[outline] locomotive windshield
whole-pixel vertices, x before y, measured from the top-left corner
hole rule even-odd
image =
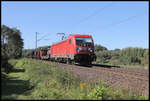
[[[92,46],[92,39],[88,37],[77,37],[75,38],[76,40],[76,44],[80,46]]]

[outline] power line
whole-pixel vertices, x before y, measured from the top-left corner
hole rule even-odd
[[[99,29],[104,29],[102,30],[107,29],[109,29],[107,28],[113,27],[120,24],[128,21],[141,16],[143,16],[147,13],[144,13],[144,15],[139,14],[141,15],[137,14],[139,15],[134,15],[126,18],[115,23],[112,23],[108,25],[102,27]]]
[[[86,21],[94,16],[95,16],[101,12],[101,11],[105,10],[105,9],[110,7],[114,5],[114,3],[110,3],[112,4],[107,5],[102,8],[100,8],[100,9],[95,11],[95,12],[88,16],[84,18],[79,21],[78,20],[78,24],[77,22],[76,24],[71,26],[71,27],[75,27],[73,26],[78,25]]]
[[[44,35],[44,36],[37,40],[38,41],[42,40],[42,39],[48,35],[50,33]]]
[[[52,40],[50,39],[42,39],[45,40]]]
[[[114,3],[110,3],[112,4],[107,5],[100,9],[96,11],[92,14],[81,20],[80,23],[81,23],[93,17],[94,16],[95,16],[99,13],[105,9],[110,7],[113,6]]]
[[[37,42],[43,40],[51,40],[47,38],[45,39],[44,39],[49,33],[44,35],[44,36],[38,39],[37,38],[37,31],[36,34],[36,49],[37,47]],[[58,33],[56,34],[61,34],[59,35],[63,34],[62,40],[66,38],[65,35],[65,33]]]
[[[44,36],[37,40],[37,41],[46,40],[50,40],[48,39],[44,39],[49,33],[45,34]],[[65,33],[56,33],[59,34],[63,34],[65,37]]]

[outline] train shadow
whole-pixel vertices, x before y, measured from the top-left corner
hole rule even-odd
[[[99,64],[94,64],[88,65],[78,64],[74,64],[77,66],[90,68],[95,67],[93,66],[105,68],[110,68],[115,67],[116,68],[120,68],[120,66],[113,65],[109,65]]]
[[[91,65],[87,65],[79,64],[75,64],[73,65],[83,67],[92,68],[92,63]]]
[[[25,72],[25,69],[12,69],[12,72]]]
[[[109,68],[115,67],[116,68],[120,68],[120,66],[113,65],[109,65],[99,64],[92,64],[92,66],[100,67]]]

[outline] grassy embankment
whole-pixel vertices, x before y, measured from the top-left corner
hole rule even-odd
[[[107,87],[103,84],[102,83],[96,84],[89,84],[91,83],[81,81],[80,79],[73,76],[72,73],[69,73],[45,62],[35,60],[31,59],[23,58],[24,59],[14,60],[9,60],[9,63],[14,67],[14,71],[11,73],[2,78],[2,99],[14,99],[29,100],[29,99],[33,100],[38,99],[38,100],[43,99],[101,99],[105,100],[128,99],[132,99],[130,100],[137,99],[139,100],[144,99],[149,99],[146,97],[140,96],[133,94],[132,95],[127,92],[123,90],[115,90]]]

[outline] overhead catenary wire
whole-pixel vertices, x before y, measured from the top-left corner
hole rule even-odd
[[[82,23],[95,16],[106,9],[112,6],[114,6],[114,3],[110,3],[112,4],[109,4],[105,6],[104,7],[97,10],[90,15],[80,20],[75,24],[71,25],[70,29],[71,28],[72,28]]]
[[[37,40],[38,41],[42,40],[42,39],[48,35],[50,33],[44,35],[44,36]]]
[[[103,30],[108,28],[113,27],[120,24],[128,21],[138,17],[143,16],[143,13],[142,15],[140,14],[135,14],[137,15],[130,16],[117,22],[112,23],[108,25],[102,27],[99,29],[103,29]],[[112,4],[107,5],[100,9],[96,11],[90,15],[79,21],[78,22],[77,24],[76,22],[76,26],[74,23],[74,27],[72,24],[71,28],[75,27],[80,24],[86,21],[94,16],[96,16],[99,12],[100,14],[100,11],[102,11],[107,8],[115,5],[113,4],[115,3],[110,3]],[[146,14],[145,12],[144,15]],[[101,13],[101,14],[102,14],[103,13]]]
[[[139,14],[131,16],[128,17],[117,22],[114,22],[108,25],[106,25],[102,27],[100,27],[101,30],[102,28],[102,30],[110,28],[125,22],[129,21],[138,17],[146,15],[146,13],[142,14]]]

